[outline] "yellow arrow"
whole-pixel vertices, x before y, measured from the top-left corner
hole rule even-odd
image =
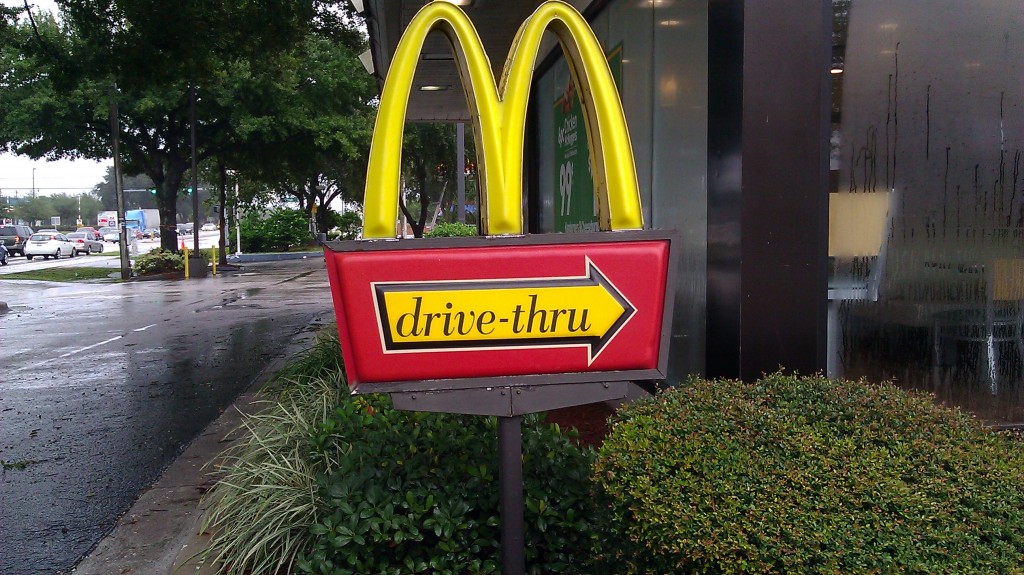
[[[593,263],[588,261],[588,275],[572,277],[432,282],[426,283],[373,283],[379,324],[386,352],[524,347],[589,346],[591,362],[634,314],[636,309],[607,279]]]

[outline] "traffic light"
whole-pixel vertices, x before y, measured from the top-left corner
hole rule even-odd
[[[156,195],[157,193],[157,188],[149,188],[148,190],[150,194]]]

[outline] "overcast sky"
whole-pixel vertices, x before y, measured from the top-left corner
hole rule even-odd
[[[88,191],[103,179],[111,160],[100,162],[85,160],[70,161],[64,160],[49,162],[43,160],[35,161],[25,157],[8,154],[0,154],[0,196],[25,195],[33,189],[33,174],[37,192],[44,195],[63,193],[75,195]],[[56,12],[56,4],[51,0],[29,0],[29,4],[36,10]],[[23,6],[23,0],[0,0],[4,6]]]

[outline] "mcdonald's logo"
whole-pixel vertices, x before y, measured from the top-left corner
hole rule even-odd
[[[599,221],[601,230],[642,230],[643,218],[631,145],[622,106],[603,50],[586,20],[571,6],[559,1],[544,2],[518,29],[499,84],[494,81],[491,65],[476,31],[467,15],[455,4],[437,0],[424,6],[409,24],[398,45],[383,89],[370,154],[364,204],[364,239],[394,238],[400,180],[401,146],[407,107],[417,63],[427,34],[437,29],[449,39],[459,68],[473,120],[479,160],[481,223],[484,235],[514,235],[523,233],[522,201],[523,161],[526,116],[532,75],[544,31],[552,31],[561,44],[584,107],[584,117],[589,143]]]
[[[486,54],[469,18],[454,4],[437,0],[424,7],[410,23],[396,50],[383,92],[370,157],[364,205],[364,240],[327,242],[325,255],[349,384],[356,390],[395,392],[658,379],[666,376],[668,335],[672,306],[670,278],[674,278],[673,233],[644,230],[633,156],[618,93],[604,53],[588,24],[574,8],[557,0],[544,3],[520,27],[499,83],[495,83]],[[482,226],[485,237],[421,239],[399,242],[365,241],[394,238],[397,215],[403,128],[416,63],[428,32],[443,31],[453,45],[472,112],[478,150]],[[529,87],[543,32],[553,31],[562,45],[583,102],[602,232],[581,234],[523,235],[522,210],[523,148]]]

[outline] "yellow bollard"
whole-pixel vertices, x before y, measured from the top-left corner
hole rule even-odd
[[[184,262],[184,275],[185,279],[189,279],[189,260],[188,247],[183,248]]]
[[[216,270],[218,255],[218,247],[215,245],[211,247],[212,274],[216,276]]]

